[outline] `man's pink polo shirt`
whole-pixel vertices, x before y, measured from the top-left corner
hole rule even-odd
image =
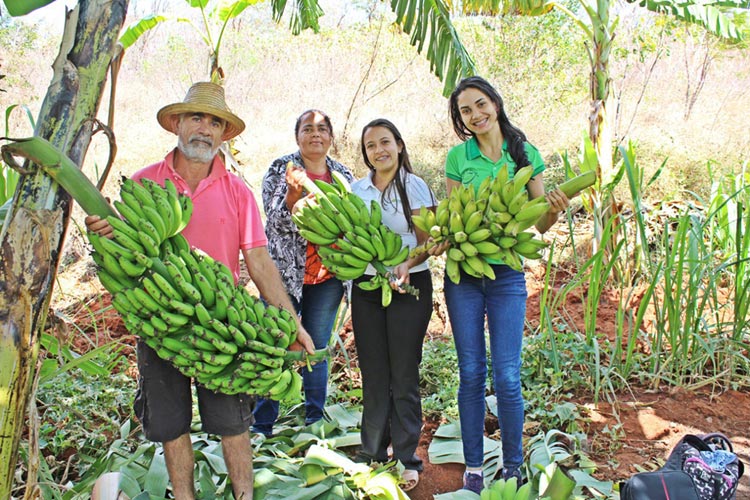
[[[194,192],[190,193],[187,182],[175,171],[173,162],[175,151],[173,150],[161,161],[140,170],[132,176],[135,181],[145,177],[155,181],[163,186],[165,179],[170,179],[176,186],[179,192],[191,197],[194,207],[190,222],[182,233],[190,244],[227,265],[232,271],[237,282],[240,269],[239,260],[240,250],[244,250],[268,245],[258,207],[253,194],[240,178],[228,172],[219,157],[215,157],[209,176],[201,181]]]

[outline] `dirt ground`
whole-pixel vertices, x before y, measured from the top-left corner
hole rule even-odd
[[[594,405],[590,399],[580,398],[574,402],[590,409],[587,434],[592,452],[590,456],[597,464],[596,477],[601,480],[620,481],[641,470],[657,468],[684,434],[699,434],[719,431],[731,439],[748,472],[742,477],[736,500],[750,500],[750,393],[729,390],[719,393],[704,391],[695,392],[666,388],[655,390],[633,388],[632,392],[620,394],[614,406],[604,401]],[[419,485],[408,494],[412,500],[431,500],[435,494],[453,491],[462,486],[463,465],[430,465],[427,451],[432,435],[440,424],[426,421],[418,452],[425,464]],[[526,271],[528,296],[527,319],[532,325],[539,320],[539,294],[544,285],[544,267],[536,264]],[[597,317],[597,329],[613,337],[617,302],[612,292],[606,292],[600,302]],[[583,321],[583,303],[572,301],[565,305],[571,317]],[[602,430],[621,424],[620,447],[612,451],[613,444],[610,436]],[[564,269],[556,273],[556,287],[564,285],[569,274]]]
[[[722,432],[732,440],[738,453],[747,467],[750,463],[750,393],[727,390],[721,393],[704,391],[694,392],[664,388],[654,391],[634,387],[631,392],[621,394],[614,407],[608,403],[593,404],[584,397],[574,401],[589,409],[588,436],[591,447],[591,458],[598,464],[596,476],[604,480],[621,480],[638,471],[637,467],[649,469],[656,468],[659,460],[664,458],[684,433]],[[102,292],[88,259],[84,259],[65,267],[60,272],[52,304],[53,310],[65,310],[65,314],[79,324],[91,317],[92,310],[97,310],[109,304],[109,296]],[[458,464],[434,465],[430,463],[427,451],[434,432],[441,423],[429,421],[425,423],[417,454],[424,460],[424,470],[420,477],[420,484],[408,494],[412,500],[430,500],[435,494],[453,491],[461,487],[463,466]],[[536,265],[527,270],[527,286],[529,293],[527,318],[532,324],[539,319],[539,292],[543,287],[543,267]],[[615,298],[606,292],[601,301],[597,317],[597,328],[603,332],[613,333],[616,304]],[[125,331],[115,312],[104,319],[114,336],[120,335],[130,346],[134,345],[134,338]],[[750,471],[742,478],[737,500],[750,500]],[[620,447],[614,447],[610,435],[601,430],[621,424]],[[572,318],[583,318],[583,304],[573,301],[566,306]],[[433,336],[442,336],[444,326],[436,314],[431,325]],[[565,283],[566,273],[562,271],[556,273],[556,287]],[[77,339],[71,332],[71,340],[85,349],[82,339]]]

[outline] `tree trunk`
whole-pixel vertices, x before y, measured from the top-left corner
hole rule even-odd
[[[595,8],[590,6],[588,11],[591,21],[593,40],[593,49],[590,53],[591,60],[590,91],[592,101],[589,116],[589,136],[596,151],[598,161],[597,176],[603,186],[606,181],[611,180],[613,166],[612,157],[612,132],[611,123],[607,111],[610,99],[610,86],[609,59],[616,23],[610,25],[610,15],[611,5],[610,0],[598,0]],[[603,229],[606,224],[608,209],[607,205],[614,200],[603,199],[601,191],[595,195],[598,199],[593,200],[594,212],[594,225],[593,252],[597,251],[601,243]]]
[[[0,235],[0,498],[10,498],[17,454],[37,358],[40,336],[45,324],[54,281],[70,215],[71,197],[41,171],[36,171],[32,165],[25,165],[28,170],[22,177]],[[64,33],[59,54],[53,66],[53,77],[41,109],[35,134],[48,140],[80,166],[88,148],[108,69],[126,13],[128,0],[80,0],[77,7],[67,13]]]

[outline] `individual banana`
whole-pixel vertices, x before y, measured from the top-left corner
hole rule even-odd
[[[128,275],[122,268],[117,257],[109,253],[101,254],[102,268],[110,275],[121,283],[126,286],[129,284],[135,285],[133,278]]]
[[[303,382],[302,376],[296,371],[292,371],[292,379],[286,391],[282,392],[279,396],[279,400],[289,404],[295,404],[302,401],[301,393]]]
[[[376,258],[382,262],[386,258],[386,249],[385,244],[381,236],[377,226],[370,226],[370,231],[369,240],[376,252]]]
[[[370,219],[369,224],[373,226],[379,226],[382,222],[382,209],[378,201],[373,199],[370,203]]]
[[[346,195],[341,198],[341,209],[345,212],[347,217],[349,221],[352,225],[358,225],[366,222],[361,217],[361,213],[357,206],[353,200],[355,197],[359,199],[360,198],[355,195],[350,196]]]
[[[526,201],[518,210],[514,217],[520,221],[525,221],[531,219],[535,222],[544,214],[548,211],[550,207],[549,204],[544,197],[539,197],[534,199]]]
[[[402,263],[408,258],[409,254],[409,247],[403,246],[394,256],[389,259],[383,260],[382,262],[385,266],[392,267]]]
[[[448,210],[449,199],[444,197],[438,204],[435,211],[436,225],[443,226],[447,226],[449,219],[450,213]]]
[[[459,262],[463,261],[467,258],[466,257],[460,249],[456,247],[452,247],[448,249],[447,254],[448,258],[455,261]]]
[[[156,313],[164,309],[164,306],[151,296],[144,289],[138,288],[131,288],[126,294],[131,300],[131,302],[136,302],[149,311],[153,313]]]
[[[344,281],[353,280],[358,278],[364,274],[365,269],[361,268],[356,268],[340,265],[332,265],[328,267],[331,272],[335,274],[337,278]]]
[[[166,296],[152,278],[152,276],[145,275],[141,277],[141,283],[145,291],[164,308],[169,308],[169,301],[171,297]]]
[[[468,234],[467,239],[470,243],[476,244],[488,240],[492,235],[492,234],[489,228],[483,227],[484,228],[479,228]]]
[[[324,195],[327,197],[333,194],[339,194],[340,192],[337,185],[332,184],[320,179],[313,180],[314,183],[322,193]]]
[[[338,188],[339,192],[343,194],[351,193],[351,186],[349,182],[343,174],[337,170],[331,169],[331,176],[334,183]]]
[[[507,212],[514,216],[518,214],[521,208],[524,204],[528,202],[528,194],[525,189],[515,194],[514,196],[507,205]]]
[[[465,219],[464,224],[464,230],[469,236],[480,228],[484,215],[482,211],[476,209],[472,213],[471,211],[469,216]]]
[[[129,191],[142,207],[147,207],[156,208],[155,201],[153,196],[147,187],[145,187],[143,183],[153,182],[145,178],[138,181],[131,179],[127,179],[123,181],[123,186],[127,185],[129,187]]]
[[[299,231],[299,232],[302,237],[311,243],[318,245],[330,245],[336,241],[336,237],[325,237],[315,232],[309,231],[303,229]]]
[[[120,267],[129,277],[133,278],[137,278],[141,276],[148,268],[145,266],[136,262],[125,257],[122,256],[117,259]]]
[[[158,272],[151,272],[150,276],[154,283],[157,285],[164,295],[170,299],[181,301],[184,299],[181,294],[170,281],[166,274],[162,274]]]
[[[276,383],[270,388],[268,392],[270,397],[273,398],[277,397],[287,391],[292,381],[292,371],[288,369],[283,371],[282,371],[281,375]]]
[[[164,184],[164,189],[168,196],[168,200],[176,223],[172,229],[172,234],[177,234],[184,229],[183,222],[184,224],[182,203],[180,199],[181,196],[178,192],[176,185],[169,179],[165,179]]]
[[[454,212],[450,214],[449,225],[450,233],[454,234],[464,232],[464,228],[463,221],[459,212]]]
[[[137,228],[138,221],[143,218],[142,212],[137,212],[124,202],[120,200],[116,200],[113,202],[113,206],[122,217],[131,227]]]
[[[159,197],[155,199],[156,209],[165,225],[165,239],[171,238],[174,235],[181,220],[176,218],[173,207],[170,203],[165,195],[164,197]]]
[[[122,317],[130,313],[136,313],[137,310],[135,306],[128,300],[126,295],[122,289],[121,291],[112,294],[112,305],[118,312]]]
[[[157,232],[158,238],[157,240],[160,244],[170,236],[167,221],[165,221],[155,207],[147,206],[143,206],[142,209],[147,221],[153,225]]]
[[[384,280],[381,284],[381,305],[385,308],[389,306],[392,300],[393,291],[388,280]]]
[[[151,243],[156,248],[155,255],[148,254],[151,256],[158,256],[159,252],[158,248],[161,244],[163,240],[159,231],[150,220],[144,217],[138,221],[139,236],[139,240],[144,244],[144,248],[148,251],[147,243]]]

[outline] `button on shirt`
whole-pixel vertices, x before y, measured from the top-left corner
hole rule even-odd
[[[367,206],[374,200],[380,204],[382,209],[382,223],[402,237],[402,246],[407,246],[411,249],[417,246],[417,238],[415,233],[409,231],[399,194],[395,186],[387,189],[385,199],[381,199],[382,193],[372,182],[372,172],[365,177],[355,182],[352,186],[352,192],[362,198]],[[412,210],[419,210],[422,206],[431,207],[436,205],[434,195],[423,179],[415,175],[402,170],[402,175],[407,196]],[[430,268],[426,261],[410,269],[410,273],[422,271]],[[366,271],[366,275],[374,275],[377,271],[369,264]]]

